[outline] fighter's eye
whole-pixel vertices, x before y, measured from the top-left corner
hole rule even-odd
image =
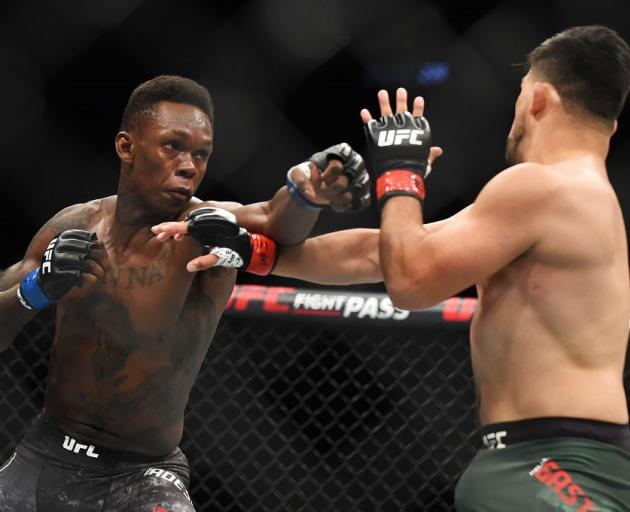
[[[202,160],[207,160],[209,156],[209,152],[204,150],[202,150],[195,152],[194,155],[197,158],[204,159]]]
[[[176,151],[180,151],[182,148],[180,143],[176,141],[169,141],[164,144],[164,146],[168,149],[170,149]]]

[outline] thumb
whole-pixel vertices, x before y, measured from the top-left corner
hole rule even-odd
[[[219,257],[213,254],[207,254],[196,258],[192,260],[187,264],[186,268],[188,272],[193,272],[206,270],[215,266],[219,262]]]
[[[430,152],[428,160],[429,164],[431,164],[438,158],[442,156],[444,152],[442,148],[437,146],[434,146],[430,148]]]
[[[304,162],[294,167],[290,170],[290,176],[298,191],[302,196],[312,201],[316,196],[314,187],[311,181],[311,178],[314,172],[319,172],[311,162]]]

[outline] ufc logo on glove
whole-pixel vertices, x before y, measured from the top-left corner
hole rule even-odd
[[[386,130],[379,133],[377,144],[380,147],[396,145],[400,145],[406,141],[410,144],[417,145],[422,145],[423,143],[420,136],[424,134],[424,130],[412,129],[401,129],[397,130]]]

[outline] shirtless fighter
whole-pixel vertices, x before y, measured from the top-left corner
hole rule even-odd
[[[406,112],[406,92],[398,90],[394,117],[386,94],[380,93],[381,120],[374,121],[366,110],[361,115],[366,124],[370,170],[378,174],[377,191],[381,211],[380,262],[388,292],[395,305],[412,310],[430,306],[476,283],[480,301],[471,327],[471,353],[478,394],[484,449],[478,453],[459,481],[456,493],[456,510],[465,511],[630,510],[630,436],[623,372],[627,347],[630,298],[626,233],[619,203],[608,179],[605,161],[616,124],[630,87],[630,48],[616,33],[600,26],[571,28],[543,42],[528,55],[529,70],[523,78],[505,154],[511,166],[487,183],[473,204],[435,229],[423,225],[422,205],[425,162],[411,144],[382,146],[378,143],[388,130],[419,129],[428,138],[421,99],[415,99],[413,117]]]
[[[300,242],[306,237],[317,217],[316,208],[329,205],[340,211],[364,208],[369,197],[367,176],[361,158],[343,143],[316,154],[289,172],[289,187],[280,189],[270,201],[246,206],[229,203],[203,203],[194,197],[213,149],[213,108],[207,90],[192,80],[163,75],[138,86],[130,97],[115,144],[121,165],[118,194],[65,208],[46,223],[34,237],[23,259],[0,274],[0,349],[6,349],[22,326],[38,311],[56,302],[56,330],[50,362],[45,407],[9,460],[0,469],[0,512],[189,512],[194,510],[187,493],[189,474],[186,458],[177,446],[182,436],[184,412],[188,396],[235,281],[235,270],[217,269],[196,273],[187,272],[185,264],[202,253],[202,245],[216,245],[222,237],[230,237],[237,222],[258,235],[248,236],[250,251],[243,266],[261,274],[266,273],[273,258],[274,245],[263,233],[286,245]],[[179,243],[157,241],[150,227],[162,221],[189,218],[196,234]],[[218,215],[206,207],[222,206]]]
[[[377,176],[377,197],[381,210],[381,229],[338,232],[307,240],[304,244],[282,252],[273,273],[324,283],[353,283],[380,280],[379,262],[389,295],[398,308],[419,309],[431,306],[476,283],[479,301],[471,329],[471,353],[478,394],[484,446],[465,471],[455,491],[458,512],[567,511],[630,511],[630,436],[623,372],[627,347],[630,294],[626,235],[620,205],[607,177],[605,158],[630,86],[630,48],[615,32],[599,26],[571,28],[543,42],[528,55],[529,69],[522,80],[506,151],[510,166],[485,185],[473,204],[447,220],[424,225],[422,209],[430,134],[421,97],[414,100],[412,113],[407,112],[407,93],[398,89],[394,116],[386,91],[378,93],[381,118],[374,121],[366,109],[361,114],[366,127],[369,169]]]

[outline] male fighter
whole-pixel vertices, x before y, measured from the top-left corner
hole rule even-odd
[[[306,237],[317,217],[314,207],[328,204],[341,211],[366,207],[367,177],[361,158],[345,143],[311,156],[310,161],[289,170],[289,189],[282,187],[270,201],[246,206],[221,202],[222,213],[216,214],[203,207],[218,205],[202,202],[194,197],[213,149],[213,107],[207,90],[192,80],[162,75],[137,87],[129,99],[115,145],[121,164],[117,195],[68,207],[51,218],[34,237],[23,259],[0,274],[0,349],[6,349],[22,326],[38,311],[56,302],[56,331],[51,355],[44,414],[35,421],[11,458],[0,469],[0,511],[5,512],[117,512],[194,511],[187,492],[189,475],[186,458],[177,446],[182,436],[184,412],[188,396],[234,283],[235,270],[217,269],[195,274],[186,271],[186,263],[203,252],[202,245],[217,245],[215,238],[230,236],[237,222],[253,232],[269,235],[285,244],[296,244]],[[273,243],[259,234],[248,237],[252,248],[245,264],[251,270],[264,274],[273,260]],[[192,237],[178,243],[157,241],[150,228],[158,222],[189,218]]]
[[[477,454],[457,485],[456,506],[458,511],[630,511],[630,437],[623,371],[627,348],[630,295],[626,233],[618,200],[607,176],[605,158],[630,86],[630,48],[613,30],[597,26],[571,28],[543,42],[528,55],[529,68],[522,81],[506,151],[510,166],[487,183],[473,204],[451,218],[424,225],[422,209],[430,135],[422,98],[415,98],[412,115],[407,110],[407,91],[398,89],[394,116],[386,91],[378,92],[381,118],[375,121],[366,109],[361,114],[366,127],[370,171],[377,175],[377,197],[381,211],[381,231],[357,230],[324,235],[282,252],[273,273],[325,283],[348,283],[379,280],[379,260],[388,292],[396,306],[413,310],[431,306],[476,283],[479,301],[471,329],[471,353],[478,394],[484,449]],[[206,255],[203,265],[215,262]]]

